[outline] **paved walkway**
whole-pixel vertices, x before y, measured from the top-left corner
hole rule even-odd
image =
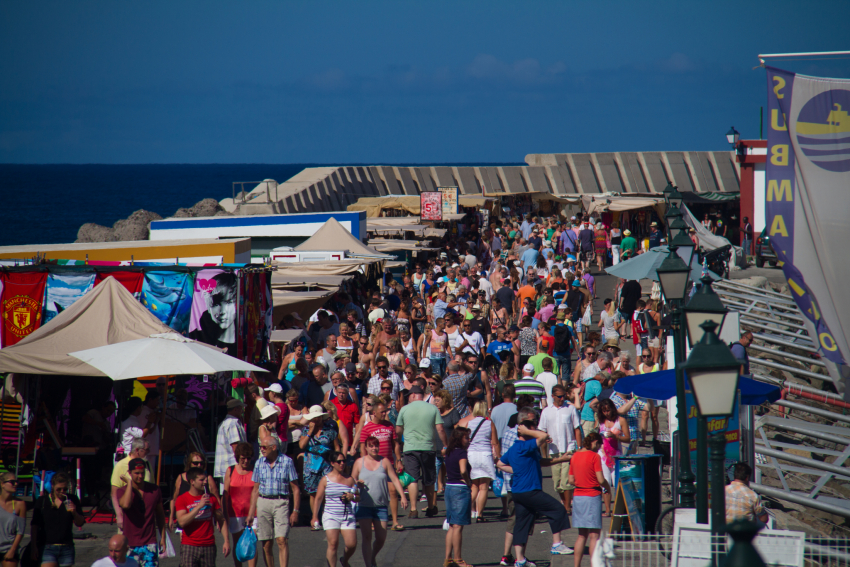
[[[400,566],[409,567],[439,567],[443,564],[445,533],[442,529],[445,512],[444,501],[438,500],[439,514],[436,518],[401,521],[408,529],[402,532],[390,532],[385,546],[379,556],[378,567]],[[501,504],[491,491],[486,510],[487,523],[470,525],[464,529],[463,558],[475,566],[497,566],[503,552],[506,522],[497,519]],[[326,565],[326,540],[324,532],[312,532],[308,527],[301,526],[292,529],[290,543],[290,566],[295,567],[322,567]],[[540,522],[535,525],[534,535],[528,544],[528,557],[540,566],[571,567],[574,563],[573,556],[550,556],[551,534],[547,523]],[[115,533],[114,525],[85,525],[84,530],[93,533],[97,538],[77,542],[76,565],[86,566],[106,555],[108,537]],[[594,328],[605,297],[612,297],[617,278],[602,274],[597,277],[598,300],[594,301]],[[353,567],[366,567],[360,553],[360,538],[358,532],[358,551],[350,562]],[[562,533],[563,540],[572,548],[578,530],[571,529]],[[544,489],[554,495],[549,469],[544,468]],[[216,565],[222,567],[232,565],[232,557],[224,558],[219,553]],[[164,567],[176,567],[179,563],[179,557],[161,561]],[[620,346],[635,354],[632,342],[622,341]],[[662,409],[662,430],[666,431],[666,415]],[[179,555],[179,537],[171,534]],[[586,556],[581,564],[590,566],[590,558]],[[424,509],[424,503],[419,502],[420,509]],[[639,452],[651,452],[648,448]],[[220,552],[221,539],[218,535]],[[264,565],[261,558],[258,565]]]

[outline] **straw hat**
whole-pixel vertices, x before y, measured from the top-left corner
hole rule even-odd
[[[269,418],[278,414],[279,414],[279,408],[273,404],[268,404],[260,410],[260,420],[264,421]]]

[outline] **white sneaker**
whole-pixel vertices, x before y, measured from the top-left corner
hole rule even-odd
[[[514,563],[514,567],[537,567],[536,563],[533,562],[527,559],[525,561],[521,562],[517,561]]]
[[[550,553],[554,555],[570,555],[574,553],[573,549],[568,547],[563,542],[555,546],[550,547]]]

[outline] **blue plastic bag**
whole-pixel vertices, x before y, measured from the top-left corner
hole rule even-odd
[[[235,553],[236,559],[241,562],[245,562],[254,559],[256,555],[257,545],[257,537],[252,528],[250,527],[246,527],[236,546]]]
[[[502,492],[504,484],[504,479],[502,475],[502,471],[497,469],[496,474],[496,478],[493,480],[491,485],[493,492],[497,497],[502,496]]]

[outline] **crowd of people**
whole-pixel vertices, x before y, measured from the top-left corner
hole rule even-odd
[[[629,230],[591,218],[528,218],[494,222],[481,229],[479,213],[470,212],[437,252],[379,290],[362,285],[338,293],[307,322],[294,312],[283,319],[282,327],[304,331],[279,354],[279,371],[233,383],[240,392],[225,402],[226,413],[215,434],[213,463],[201,452],[188,452],[165,509],[160,489],[153,483],[162,391],[151,390],[144,399],[130,398],[121,430],[119,455],[113,467],[111,500],[122,536],[109,542],[110,556],[134,567],[156,567],[170,529],[180,531],[182,567],[213,567],[216,557],[215,530],[223,535],[222,553],[227,556],[248,527],[259,539],[257,556],[246,562],[254,567],[261,551],[267,567],[272,567],[275,543],[282,567],[288,565],[290,529],[300,523],[327,533],[327,563],[347,567],[358,548],[357,529],[364,563],[374,567],[389,532],[415,528],[418,517],[436,517],[441,497],[445,505],[445,566],[469,567],[463,556],[463,529],[471,524],[507,520],[502,566],[535,567],[524,553],[536,516],[549,520],[553,555],[573,554],[578,567],[587,547],[592,554],[605,518],[610,517],[615,457],[634,453],[646,441],[660,439],[658,411],[664,400],[646,400],[613,391],[618,378],[664,369],[663,336],[668,325],[660,299],[651,291],[647,302],[639,282],[622,280],[597,316],[592,308],[598,292],[593,272],[642,252]],[[82,524],[77,497],[67,494],[68,478],[56,474],[51,491],[36,503],[30,551],[46,567],[68,567],[74,563],[70,526]],[[10,537],[11,555],[17,557],[21,514],[16,505],[0,509],[0,525]],[[550,466],[556,499],[543,490],[541,470]],[[580,531],[572,548],[561,541],[561,532],[571,526]],[[486,509],[490,489],[502,500],[499,513]],[[171,412],[186,411],[185,390],[168,407]],[[114,404],[88,416],[93,423],[115,411]],[[637,361],[620,345],[628,339],[635,345]],[[662,239],[654,225],[648,239]]]

